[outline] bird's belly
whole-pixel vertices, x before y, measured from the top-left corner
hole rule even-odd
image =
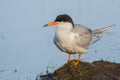
[[[61,50],[68,53],[75,53],[76,51],[75,47],[68,41],[69,42],[64,41],[61,41],[57,42],[57,45],[60,49]]]
[[[63,40],[65,41],[59,40],[61,41],[57,41],[55,42],[57,46],[60,50],[69,54],[82,53],[80,54],[87,52],[87,49],[85,49],[77,45],[73,42],[66,40],[68,41]]]

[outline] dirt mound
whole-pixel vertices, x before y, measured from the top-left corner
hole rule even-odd
[[[53,72],[55,73],[45,75],[41,75],[40,78],[40,80],[120,80],[120,65],[119,63],[115,63],[106,61],[95,61],[91,63],[87,62],[80,62],[78,66],[76,67],[73,66],[72,61],[70,62],[72,63],[67,64],[67,63],[62,66],[58,69]],[[38,78],[37,80],[39,80]]]

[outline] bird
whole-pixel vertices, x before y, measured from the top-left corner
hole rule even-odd
[[[79,64],[80,60],[81,53],[82,54],[87,53],[89,49],[90,45],[96,42],[102,38],[106,31],[107,30],[111,27],[115,25],[115,24],[99,29],[93,30],[89,28],[86,27],[86,26],[79,24],[74,24],[73,20],[72,20],[71,16],[70,16],[67,14],[61,14],[57,16],[55,20],[48,23],[44,25],[44,27],[53,26],[57,27],[55,34],[55,36],[53,40],[54,44],[62,51],[68,54],[68,58],[67,62],[70,63],[71,60],[70,57],[72,54],[78,54],[78,58],[76,62],[75,60],[73,63],[75,67],[76,66]]]

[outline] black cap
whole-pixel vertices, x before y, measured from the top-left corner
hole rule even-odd
[[[72,23],[73,27],[74,25],[72,18],[68,15],[66,14],[61,14],[63,15],[58,15],[55,20],[55,22],[68,22]]]

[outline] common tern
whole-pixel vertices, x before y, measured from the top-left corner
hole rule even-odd
[[[56,26],[57,28],[55,35],[54,40],[53,40],[56,46],[62,51],[67,53],[68,55],[68,61],[67,61],[69,64],[70,60],[70,56],[71,54],[75,54],[78,53],[78,59],[75,63],[74,61],[74,65],[77,66],[79,63],[80,59],[80,55],[84,53],[87,53],[90,45],[101,39],[105,33],[107,29],[115,25],[111,25],[100,29],[94,30],[92,30],[80,24],[74,24],[74,23],[71,17],[67,14],[60,14],[62,15],[58,15],[55,20],[45,25],[44,26],[44,27],[49,26]]]

